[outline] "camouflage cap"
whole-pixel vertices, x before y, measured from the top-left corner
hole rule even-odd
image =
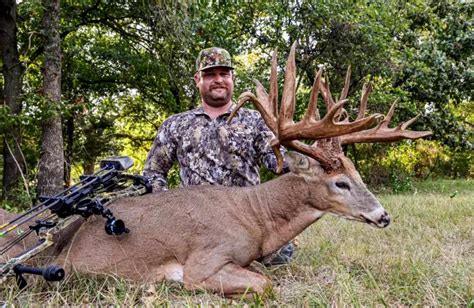
[[[230,53],[224,49],[217,47],[212,47],[203,50],[200,52],[196,61],[196,71],[201,71],[213,67],[227,67],[231,69],[234,69],[232,65]]]

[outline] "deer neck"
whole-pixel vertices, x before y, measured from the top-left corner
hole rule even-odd
[[[262,233],[262,255],[266,255],[276,250],[292,239],[306,228],[326,213],[314,206],[318,204],[323,204],[323,199],[318,191],[322,191],[318,187],[313,184],[310,185],[304,177],[290,173],[256,187],[255,192],[256,196],[250,200],[256,200],[252,205],[258,220],[258,225]]]

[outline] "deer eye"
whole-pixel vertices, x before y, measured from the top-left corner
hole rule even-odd
[[[339,181],[334,184],[339,188],[344,189],[345,189],[350,191],[350,187],[348,183],[347,182]]]

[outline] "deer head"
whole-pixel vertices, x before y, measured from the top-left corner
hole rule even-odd
[[[287,62],[280,111],[278,111],[277,64],[277,50],[273,53],[270,80],[269,94],[259,81],[255,81],[256,87],[256,95],[250,92],[244,92],[239,98],[237,106],[229,118],[229,122],[240,107],[248,101],[253,102],[267,125],[276,137],[270,142],[277,158],[279,173],[283,166],[283,157],[280,151],[280,145],[305,155],[287,154],[291,171],[304,177],[308,180],[325,186],[327,191],[323,204],[329,207],[323,210],[340,216],[365,222],[378,227],[386,227],[390,221],[388,215],[365,185],[351,161],[344,154],[340,145],[365,142],[391,142],[403,139],[414,139],[431,135],[431,132],[409,131],[405,129],[417,119],[412,119],[393,128],[387,127],[394,112],[395,102],[385,117],[379,113],[365,116],[368,98],[371,89],[370,85],[364,85],[357,119],[351,122],[347,112],[343,109],[349,89],[350,66],[347,73],[343,90],[337,102],[332,97],[328,82],[322,78],[323,69],[318,71],[312,87],[309,105],[302,120],[296,123],[293,120],[296,100],[295,96],[296,86],[295,43],[293,44]],[[328,111],[321,119],[317,104],[320,93]],[[314,140],[313,144],[309,145],[299,140]]]

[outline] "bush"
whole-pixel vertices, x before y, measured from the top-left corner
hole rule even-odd
[[[460,178],[458,177],[466,178],[470,178],[474,177],[474,157],[471,152],[462,152],[448,151],[449,160],[439,164],[436,169],[436,175],[441,176],[445,176],[453,178]]]
[[[397,146],[376,144],[361,144],[356,147],[352,146],[349,150],[348,156],[353,160],[357,168],[368,185],[375,189],[383,187],[389,187],[395,192],[409,191],[412,187],[412,181],[414,178],[421,180],[429,178],[458,177],[462,177],[466,178],[474,175],[472,154],[468,152],[456,152],[452,150],[438,141],[426,140],[418,140],[414,141],[405,141]]]
[[[404,173],[415,177],[421,179],[429,177],[432,173],[436,173],[436,170],[439,165],[443,165],[450,160],[449,151],[437,141],[419,140],[413,142],[407,142],[397,147],[393,147],[389,149],[386,156],[382,160],[382,166],[389,169],[393,173]]]
[[[15,197],[10,200],[2,200],[0,203],[0,208],[6,209],[7,211],[20,213],[25,211],[31,208],[32,204],[32,200],[35,198],[35,194],[34,190],[32,191],[26,191],[22,183],[19,183],[17,187],[12,190],[12,195]]]

